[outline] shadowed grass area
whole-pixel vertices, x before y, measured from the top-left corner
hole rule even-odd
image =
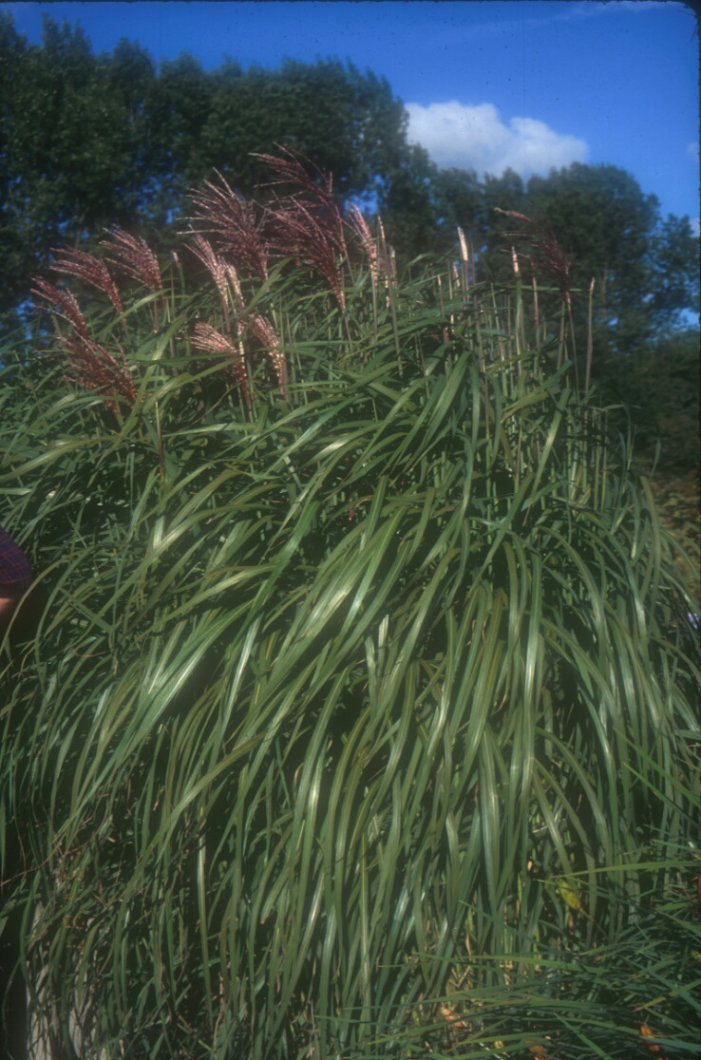
[[[701,486],[698,468],[685,475],[673,475],[657,473],[652,480],[653,490],[663,523],[684,551],[679,557],[680,568],[685,578],[693,588],[698,598],[701,594]]]
[[[399,277],[386,241],[354,220],[358,251],[343,245],[328,185],[320,192],[284,158],[294,194],[257,218],[223,187],[199,198],[196,254],[157,274],[142,247],[111,237],[127,265],[121,308],[98,266],[71,258],[62,273],[90,282],[80,309],[63,289],[39,284],[59,331],[41,356],[57,368],[17,370],[1,428],[4,453],[0,486],[13,506],[7,526],[31,552],[49,593],[39,631],[24,653],[3,663],[3,810],[21,836],[24,865],[12,898],[24,917],[22,964],[33,990],[42,966],[49,977],[32,1005],[65,1053],[166,1057],[621,1056],[645,1055],[644,1025],[684,1052],[691,1050],[697,916],[690,897],[699,830],[698,642],[685,619],[695,609],[647,484],[638,484],[606,444],[605,416],[574,389],[566,315],[533,319],[532,292],[475,288],[425,262]],[[315,253],[303,242],[299,221],[313,212]],[[279,248],[264,268],[251,249]]]

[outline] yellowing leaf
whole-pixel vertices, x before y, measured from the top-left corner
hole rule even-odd
[[[565,879],[559,879],[556,884],[556,889],[558,894],[564,901],[570,909],[583,915],[588,918],[589,915],[584,907],[580,897],[578,893],[572,885]]]

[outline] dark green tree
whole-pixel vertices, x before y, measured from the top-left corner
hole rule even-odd
[[[507,169],[500,177],[486,175],[484,182],[484,212],[482,229],[480,234],[481,251],[479,267],[479,274],[482,279],[501,282],[510,280],[513,276],[510,249],[513,241],[510,233],[519,226],[504,212],[509,211],[527,214],[529,208],[526,198],[526,188],[522,177],[511,169]]]
[[[474,260],[484,241],[487,217],[486,213],[484,188],[474,171],[455,168],[437,169],[431,176],[430,199],[434,220],[434,231],[432,235],[436,251],[441,254],[455,251],[457,227],[461,228],[468,239],[470,257]]]
[[[699,435],[701,384],[698,328],[688,327],[666,330],[629,356],[608,359],[600,379],[600,389],[614,406],[610,415],[612,426],[622,432],[633,427],[636,457],[642,469],[648,474],[653,465],[664,475],[690,473],[699,467],[701,456]]]
[[[455,253],[457,225],[466,231],[474,258],[475,278],[506,281],[512,276],[511,245],[515,242],[528,268],[529,249],[520,245],[514,211],[534,219],[531,240],[538,225],[572,262],[567,282],[578,291],[572,310],[580,335],[588,327],[587,289],[594,278],[594,334],[599,367],[605,356],[635,351],[661,330],[683,323],[685,310],[699,310],[698,245],[686,218],[661,218],[657,198],[643,193],[633,176],[615,167],[577,164],[527,182],[512,171],[480,181],[474,172],[436,167],[423,148],[407,143],[407,113],[384,79],[332,59],[309,64],[288,60],[275,72],[228,61],[210,74],[189,54],[157,67],[141,47],[123,40],[112,53],[95,56],[83,31],[45,19],[43,44],[31,45],[16,31],[10,14],[0,16],[0,269],[0,315],[26,300],[32,275],[46,265],[51,248],[61,243],[86,244],[110,224],[147,234],[155,244],[168,245],[176,222],[181,222],[188,188],[220,170],[244,195],[267,194],[256,186],[266,177],[255,155],[287,145],[333,175],[338,196],[355,198],[382,215],[389,239],[404,262],[424,252]]]
[[[0,313],[10,311],[27,297],[31,276],[47,263],[50,248],[60,243],[86,244],[108,225],[119,225],[147,233],[155,243],[169,244],[169,225],[182,214],[187,188],[221,170],[241,192],[250,196],[265,173],[253,155],[284,144],[311,158],[316,165],[333,174],[338,194],[383,203],[388,188],[407,216],[416,216],[408,190],[415,161],[420,156],[425,170],[421,178],[424,197],[431,171],[425,153],[406,144],[406,112],[385,81],[334,60],[311,65],[287,60],[279,70],[243,69],[232,60],[210,74],[186,54],[157,71],[150,56],[138,46],[123,40],[112,54],[95,56],[83,31],[45,18],[43,44],[31,45],[17,33],[9,14],[0,19],[2,109],[0,132],[1,261]],[[429,238],[428,216],[413,240]]]
[[[207,175],[207,164],[204,159],[203,135],[208,123],[219,75],[207,74],[197,59],[188,54],[183,54],[175,60],[163,62],[149,96],[149,127],[154,159],[154,169],[150,177],[158,193],[157,200],[166,216],[181,201],[188,187]],[[229,64],[231,77],[242,71],[233,64]],[[153,220],[158,221],[158,209]]]
[[[572,263],[572,286],[586,292],[593,277],[595,281],[595,319],[598,347],[612,353],[632,353],[662,328],[677,323],[681,312],[698,304],[698,240],[693,238],[688,218],[661,218],[658,198],[644,193],[633,176],[620,168],[608,165],[593,166],[576,163],[567,168],[552,172],[548,178],[532,177],[528,183],[525,212],[552,229]],[[579,298],[580,318],[584,312],[585,299]]]
[[[406,117],[402,103],[394,98],[386,81],[370,73],[361,74],[353,65],[324,60],[312,65],[287,60],[277,72],[253,67],[244,73],[237,64],[227,63],[213,75],[214,88],[209,113],[202,135],[199,173],[191,172],[192,177],[206,176],[214,167],[231,175],[242,192],[250,194],[266,172],[253,156],[257,152],[269,152],[282,143],[312,159],[317,166],[333,174],[338,192],[343,195],[371,195],[378,192],[382,177],[396,167],[407,150],[405,138]]]
[[[655,323],[664,326],[678,324],[684,309],[697,313],[701,312],[699,254],[699,240],[694,235],[688,217],[678,217],[671,214],[658,225],[652,240],[652,252],[651,269],[654,285],[650,308]]]
[[[395,159],[394,163],[381,180],[377,206],[386,224],[389,240],[403,260],[408,260],[421,253],[440,249],[439,223],[441,214],[441,206],[436,197],[436,180],[437,170],[424,149],[416,145],[410,145],[405,153]],[[453,230],[452,243],[456,236]]]
[[[83,30],[45,20],[43,45],[30,45],[16,33],[8,17],[0,21],[0,50],[4,59],[0,178],[1,184],[0,256],[2,263],[0,311],[10,309],[27,296],[30,276],[46,262],[51,249],[59,243],[80,241],[109,224],[125,225],[133,222],[144,202],[153,163],[146,101],[156,73],[145,51],[123,41],[111,56],[94,56]]]

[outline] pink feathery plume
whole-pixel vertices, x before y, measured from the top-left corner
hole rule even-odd
[[[163,282],[159,263],[155,254],[144,239],[131,235],[118,227],[108,230],[109,238],[99,244],[114,255],[106,259],[114,266],[152,291],[158,292],[163,290]]]
[[[251,408],[251,397],[243,347],[241,341],[236,346],[224,335],[209,324],[199,321],[195,326],[191,342],[196,348],[204,352],[226,357],[230,359],[232,372],[236,381],[242,390],[247,406]]]
[[[262,186],[290,186],[295,190],[268,208],[268,225],[270,232],[270,246],[280,257],[292,257],[324,278],[333,291],[342,309],[346,309],[342,265],[348,256],[345,234],[345,224],[340,207],[333,194],[333,183],[331,175],[325,173],[302,156],[284,147],[279,147],[283,157],[266,154],[255,154],[272,171],[273,179]]]
[[[287,382],[286,359],[278,336],[272,324],[260,314],[255,313],[250,316],[250,326],[253,333],[259,341],[265,348],[277,378],[281,393],[287,397]]]
[[[379,252],[377,243],[364,216],[358,206],[353,203],[349,206],[350,225],[357,235],[369,262],[374,287],[379,284],[380,275]]]
[[[215,283],[222,305],[225,317],[228,321],[229,309],[229,297],[227,264],[202,235],[196,234],[188,246],[189,250],[207,269]]]
[[[97,342],[79,337],[62,337],[60,341],[66,350],[72,378],[84,388],[111,395],[119,395],[132,407],[137,403],[138,391],[134,380],[121,350],[118,358]],[[108,398],[107,405],[113,412],[117,412],[117,405],[114,399]]]
[[[64,248],[55,252],[59,255],[55,263],[51,265],[51,271],[78,278],[107,295],[115,309],[121,313],[124,309],[120,293],[104,261],[89,253],[78,249]]]
[[[216,173],[219,184],[209,181],[191,196],[195,209],[189,220],[195,229],[211,237],[222,251],[231,256],[239,267],[263,280],[268,278],[268,250],[264,232],[265,218],[256,205],[248,202],[233,190],[221,173]]]
[[[89,340],[89,331],[87,323],[75,298],[71,292],[59,288],[42,278],[36,278],[32,293],[49,303],[52,315],[66,320],[78,335]]]

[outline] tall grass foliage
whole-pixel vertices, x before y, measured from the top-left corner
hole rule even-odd
[[[416,262],[401,274],[381,227],[373,232],[358,211],[341,214],[329,179],[287,152],[269,160],[273,184],[261,205],[245,202],[219,177],[194,196],[191,231],[170,263],[158,263],[144,242],[115,230],[98,253],[62,251],[35,290],[55,328],[41,339],[41,372],[28,363],[3,384],[1,486],[11,530],[31,553],[48,597],[39,630],[23,650],[2,656],[3,817],[20,835],[23,858],[11,898],[23,917],[21,971],[28,984],[34,1045],[61,1057],[206,1057],[645,1056],[649,1046],[692,1052],[700,928],[690,888],[699,869],[698,651],[685,615],[695,611],[647,487],[626,471],[625,450],[607,445],[605,415],[575,384],[570,333],[558,291],[515,280],[512,290],[468,286],[468,266]]]

